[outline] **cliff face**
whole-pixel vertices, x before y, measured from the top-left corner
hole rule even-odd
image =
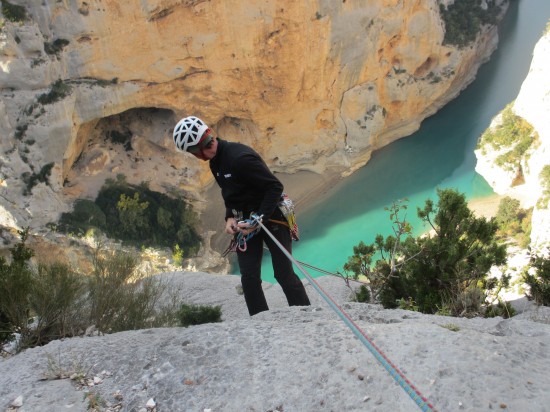
[[[216,2],[204,0],[70,0],[31,2],[11,0],[13,4],[24,5],[30,18],[21,23],[4,22],[0,39],[0,110],[1,194],[0,221],[1,225],[39,227],[57,218],[77,196],[93,198],[104,180],[123,173],[131,184],[149,180],[152,190],[185,190],[189,196],[196,196],[212,182],[206,165],[174,151],[170,133],[178,118],[194,113],[212,126],[220,135],[252,145],[275,171],[311,170],[319,173],[329,168],[348,173],[366,163],[373,151],[418,129],[421,121],[453,98],[473,79],[479,66],[497,46],[496,28],[487,25],[472,46],[462,49],[442,45],[444,33],[437,0],[377,0],[366,3],[358,0],[254,1]]]
[[[534,140],[529,149],[522,157],[519,167],[506,170],[506,165],[502,166],[497,165],[495,160],[499,153],[487,149],[484,155],[482,150],[476,150],[476,155],[478,159],[476,170],[483,175],[497,193],[517,198],[522,201],[522,207],[534,207],[532,221],[531,246],[535,249],[539,249],[545,246],[550,246],[550,210],[548,205],[541,204],[540,200],[549,194],[544,193],[548,188],[541,177],[541,173],[544,167],[550,167],[550,101],[550,33],[546,33],[538,42],[535,47],[529,72],[512,107],[512,111],[532,125],[535,132],[533,136]],[[498,125],[501,119],[497,116],[492,123],[491,127]],[[501,150],[509,150],[508,147]]]

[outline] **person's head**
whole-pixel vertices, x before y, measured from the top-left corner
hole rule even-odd
[[[173,137],[177,150],[186,151],[192,154],[196,157],[203,160],[207,160],[211,159],[215,156],[217,148],[217,142],[208,126],[200,119],[194,116],[189,116],[180,120],[175,127],[173,133]]]

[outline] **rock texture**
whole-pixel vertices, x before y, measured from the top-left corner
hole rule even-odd
[[[532,221],[531,245],[535,250],[550,246],[550,209],[546,207],[540,207],[539,201],[544,194],[544,188],[540,176],[542,169],[550,164],[550,101],[550,80],[549,76],[550,58],[550,33],[546,33],[536,44],[529,72],[512,107],[514,113],[528,121],[533,127],[538,137],[522,160],[520,171],[516,170],[508,171],[494,163],[498,153],[487,149],[485,156],[481,149],[475,151],[478,161],[475,169],[486,179],[496,192],[502,195],[508,195],[520,199],[524,208],[534,207]],[[493,120],[491,128],[500,123],[500,115]],[[521,174],[520,185],[517,178],[519,172]]]
[[[497,46],[496,27],[486,26],[472,46],[462,49],[442,45],[444,33],[438,1],[378,0],[366,3],[359,1],[239,1],[231,3],[200,0],[69,0],[36,2],[10,1],[26,8],[29,18],[21,23],[5,22],[0,37],[0,172],[1,190],[0,225],[39,228],[69,208],[76,197],[93,198],[104,180],[123,173],[132,184],[148,180],[152,189],[184,191],[191,198],[199,200],[211,181],[206,165],[173,151],[170,131],[179,117],[193,113],[206,121],[221,135],[253,145],[275,171],[311,170],[319,173],[329,169],[348,174],[368,161],[372,151],[415,131],[423,120],[447,103],[472,81],[478,68]],[[29,179],[40,175],[49,166],[50,176],[29,189]],[[50,103],[39,103],[39,96],[51,96],[52,89],[60,99]]]
[[[90,411],[95,399],[98,411],[147,411],[154,403],[158,412],[215,411],[233,412],[250,411],[347,411],[407,412],[421,410],[369,351],[310,286],[305,286],[313,304],[309,307],[288,307],[279,285],[268,285],[266,294],[271,310],[249,318],[243,298],[236,293],[239,277],[180,272],[167,274],[182,299],[194,304],[222,305],[223,322],[189,327],[136,330],[101,336],[67,339],[29,350],[6,359],[0,358],[0,406],[2,410],[19,405],[19,412],[52,411]],[[316,280],[347,313],[377,347],[433,405],[436,411],[547,411],[550,400],[548,381],[550,330],[550,310],[546,307],[534,308],[526,302],[515,302],[521,314],[509,319],[453,318],[400,310],[385,310],[376,305],[347,302],[347,290],[341,278],[323,277]],[[86,372],[84,385],[68,378],[76,372]]]

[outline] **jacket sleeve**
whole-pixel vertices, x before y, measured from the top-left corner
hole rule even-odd
[[[279,180],[269,169],[263,160],[257,155],[247,153],[234,160],[234,169],[239,179],[249,186],[253,190],[260,195],[261,199],[259,209],[255,211],[258,215],[262,215],[267,218],[272,215],[277,205],[284,190],[283,184]]]

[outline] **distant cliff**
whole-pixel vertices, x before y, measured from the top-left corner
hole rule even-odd
[[[550,49],[550,30],[539,40],[534,49],[533,58],[528,75],[523,83],[517,99],[511,104],[509,108],[495,118],[491,125],[491,130],[500,127],[508,113],[518,117],[520,122],[526,122],[522,127],[529,131],[528,135],[511,140],[505,144],[498,145],[484,144],[475,152],[478,159],[476,170],[484,177],[497,193],[517,198],[522,201],[522,207],[534,207],[532,221],[531,246],[536,249],[550,245]],[[521,132],[514,130],[514,136],[522,136]]]
[[[459,94],[474,78],[480,64],[487,60],[497,44],[496,20],[503,15],[509,2],[502,0],[477,2],[477,11],[494,13],[494,21],[482,24],[466,48],[452,45],[441,14],[453,1],[376,0],[366,3],[358,0],[256,1],[215,2],[206,0],[72,0],[29,2],[22,0],[4,1],[0,43],[0,198],[0,225],[8,228],[30,225],[34,230],[57,218],[77,197],[94,198],[104,180],[123,173],[130,184],[148,181],[152,190],[183,192],[189,197],[200,198],[202,192],[212,181],[206,166],[174,151],[170,133],[177,119],[191,113],[204,118],[220,135],[250,144],[260,152],[275,171],[309,170],[320,173],[330,168],[346,175],[367,162],[373,151],[415,131],[423,121]]]

